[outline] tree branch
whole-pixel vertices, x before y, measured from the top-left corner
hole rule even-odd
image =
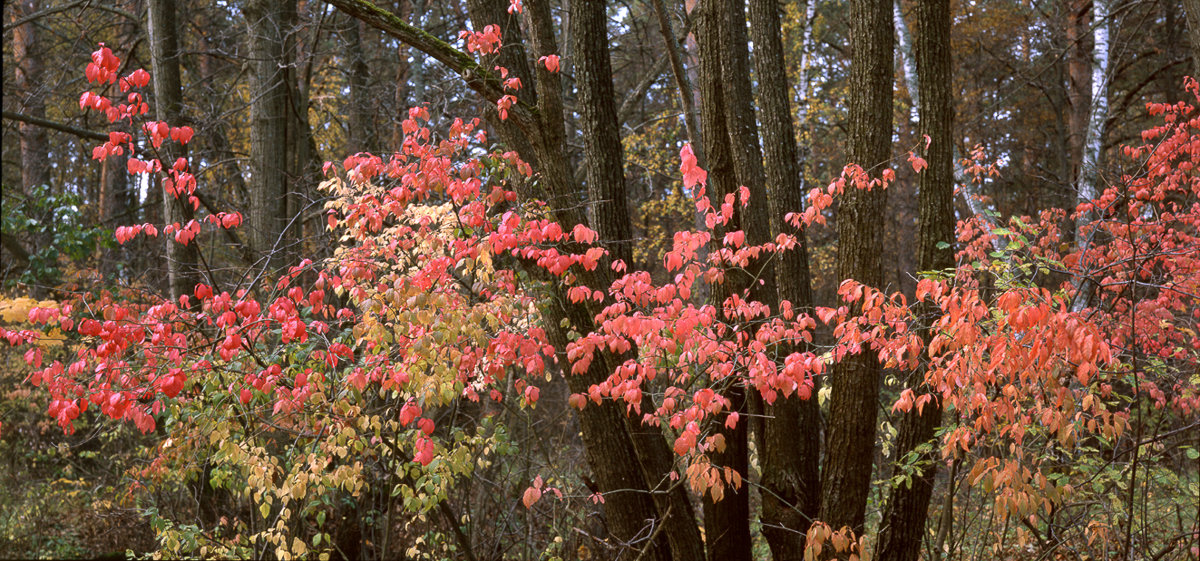
[[[9,111],[3,111],[2,115],[4,119],[13,120],[70,134],[83,138],[104,141],[109,140],[109,135],[102,133],[80,128],[46,119]]]
[[[334,6],[343,12],[372,26],[439,61],[463,77],[469,87],[493,103],[500,99],[505,94],[501,81],[490,72],[481,66],[469,55],[425,31],[406,22],[398,16],[366,0],[327,0]],[[531,111],[527,106],[523,111]]]
[[[97,9],[103,11],[119,15],[135,23],[139,22],[138,16],[129,12],[115,8],[98,4],[92,5],[91,0],[76,0],[76,1],[57,6],[49,7],[34,13],[27,15],[9,23],[3,25],[3,33],[7,34],[19,26],[53,14],[69,10],[78,7]]]
[[[47,8],[25,16],[3,26],[3,33],[7,34],[15,28],[43,17],[84,5],[89,0],[77,0],[66,4]]]
[[[19,268],[24,268],[28,266],[30,262],[30,257],[27,251],[23,248],[18,240],[14,237],[4,232],[0,232],[0,244],[11,253],[17,263]]]

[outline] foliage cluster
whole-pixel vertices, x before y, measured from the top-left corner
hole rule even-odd
[[[688,145],[680,153],[683,190],[705,228],[674,231],[658,276],[609,259],[595,231],[579,225],[566,231],[537,201],[517,197],[518,188],[539,181],[515,153],[492,150],[479,123],[456,120],[437,130],[426,107],[409,110],[399,151],[387,158],[361,153],[326,166],[327,225],[340,242],[331,259],[231,282],[210,278],[174,301],[123,289],[67,293],[45,302],[11,301],[0,335],[21,352],[28,381],[6,396],[4,421],[5,443],[47,442],[48,419],[32,417],[29,404],[48,403],[48,415],[72,441],[18,454],[31,467],[56,454],[81,463],[29,487],[49,512],[98,509],[138,509],[155,533],[158,556],[373,558],[403,546],[412,558],[611,555],[594,514],[604,501],[552,446],[575,437],[569,411],[611,402],[673,443],[676,478],[707,502],[753,479],[712,460],[726,444],[718,428],[748,422],[730,409],[726,388],[747,387],[767,401],[819,398],[816,381],[847,355],[872,352],[891,369],[923,376],[927,390],[903,390],[889,409],[902,412],[940,401],[948,414],[935,448],[955,476],[940,515],[960,532],[941,541],[949,551],[972,544],[1009,558],[1063,548],[1099,559],[1128,552],[1135,534],[1173,552],[1196,528],[1195,417],[1200,404],[1198,321],[1200,285],[1200,118],[1191,104],[1151,104],[1163,121],[1124,153],[1134,164],[1127,176],[1073,212],[1087,218],[1083,244],[1066,245],[1059,229],[1068,212],[1049,211],[992,229],[976,218],[959,224],[959,267],[925,274],[911,298],[846,279],[838,285],[839,306],[799,310],[786,301],[773,310],[739,289],[717,303],[692,296],[796,246],[791,235],[751,246],[742,231],[722,230],[749,191],[709,201],[705,175]],[[145,146],[190,141],[190,130],[152,121],[136,127],[140,70],[121,78],[117,58],[103,47],[93,57],[88,79],[121,86],[127,107],[90,92],[80,103],[127,127],[94,153],[100,160],[127,149],[131,174],[161,174],[171,196],[199,206],[186,162],[164,166]],[[891,169],[875,180],[853,164],[788,219],[798,226],[818,228],[847,189],[884,189],[896,179]],[[599,327],[555,348],[539,311],[562,304],[547,287],[562,282],[571,303],[591,305]],[[117,229],[118,242],[161,233],[186,246],[203,228],[238,228],[241,215],[217,211],[187,224],[139,224]],[[568,393],[560,380],[586,370],[600,352],[625,359],[607,379],[582,393]],[[811,549],[863,547],[859,539],[819,524],[808,530]],[[79,492],[75,469],[115,472],[95,499]],[[23,554],[74,554],[84,549],[78,542],[17,544]],[[612,285],[597,290],[581,280],[602,266],[617,273]],[[14,536],[45,518],[6,518],[4,531]],[[468,36],[477,50],[495,48],[494,30]],[[141,435],[109,425],[102,417],[130,423]],[[829,327],[829,341],[815,336],[818,323]],[[926,327],[935,334],[928,343],[915,333]],[[911,467],[921,454],[894,460]],[[533,435],[559,433],[550,443]]]

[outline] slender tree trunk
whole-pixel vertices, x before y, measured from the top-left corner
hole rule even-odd
[[[422,64],[423,53],[406,45],[401,45],[397,52],[398,61],[397,70],[395,76],[393,93],[395,106],[397,113],[392,116],[391,142],[389,146],[394,147],[402,146],[404,135],[401,123],[406,119],[409,106],[410,81],[415,82],[417,76],[421,75],[423,68]],[[396,15],[404,21],[412,23],[413,5],[412,0],[400,0],[397,4]],[[413,60],[410,64],[407,59],[411,56]]]
[[[727,85],[723,91],[726,125],[730,140],[738,185],[748,187],[750,194],[750,204],[742,211],[746,218],[742,224],[748,244],[763,244],[772,240],[770,224],[769,196],[766,189],[763,157],[759,141],[750,71],[745,0],[720,0],[719,7],[723,21],[720,35],[722,76]],[[751,284],[751,292],[759,301],[774,307],[776,296],[773,260],[752,265],[751,273],[761,273],[760,282]]]
[[[37,30],[33,21],[12,28],[15,95],[20,98],[20,113],[39,119],[45,119],[44,93],[39,89],[42,82],[42,65],[40,55],[37,49]],[[25,121],[19,121],[18,126],[20,161],[21,194],[27,197],[34,195],[34,187],[50,185],[47,135],[45,128]],[[38,1],[22,0],[14,3],[9,17],[14,21],[41,9]],[[22,268],[29,266],[28,254],[14,237],[5,235],[6,244]],[[39,286],[30,286],[31,294],[36,297],[45,296],[45,289]],[[44,239],[33,239],[33,247],[41,247],[50,240]]]
[[[911,34],[904,18],[900,0],[893,0],[893,17],[897,41],[896,45],[900,55],[901,66],[905,79],[905,85],[909,94],[911,104],[909,114],[910,122],[918,118],[917,114],[919,109],[921,92],[916,80],[917,72]]]
[[[785,66],[777,1],[773,0],[750,0],[751,36],[755,46],[755,67],[759,81],[758,102],[762,122],[766,178],[771,194],[771,233],[789,233],[797,238],[798,246],[780,257],[776,270],[778,299],[792,304],[797,311],[811,311],[812,297],[804,230],[790,227],[784,219],[786,213],[802,211],[804,194],[789,101],[789,87],[785,73],[778,70]],[[790,397],[778,396],[765,402],[763,409],[764,417],[758,436],[761,470],[763,531],[776,561],[803,559],[805,532],[818,514],[820,503],[820,414],[816,399],[802,400],[794,392]],[[800,350],[798,345],[781,348],[783,354]]]
[[[663,0],[652,0],[653,8],[671,67],[683,112],[686,134],[700,165],[704,166],[703,147],[700,136],[698,119],[695,103],[695,90],[683,63],[682,47],[677,39],[677,35],[671,20],[671,16]]]
[[[1067,94],[1070,107],[1068,115],[1068,151],[1070,170],[1069,181],[1071,185],[1077,185],[1080,175],[1080,166],[1089,117],[1091,85],[1090,81],[1091,53],[1087,43],[1091,0],[1071,0],[1065,5],[1068,11],[1066,21],[1067,54],[1066,58],[1067,72]]]
[[[1091,100],[1077,187],[1078,203],[1086,203],[1098,197],[1099,171],[1108,112],[1110,40],[1110,19],[1108,0],[1093,0],[1093,52],[1091,70]],[[1092,212],[1084,212],[1076,218],[1075,225],[1077,245],[1082,256],[1089,248],[1094,234],[1088,226],[1095,218]],[[1078,291],[1072,304],[1076,312],[1086,307],[1092,287],[1090,282],[1083,280],[1076,283]],[[1085,275],[1089,264],[1085,261],[1080,264]]]
[[[606,5],[602,1],[572,2],[568,30],[573,43],[579,115],[578,123],[584,139],[584,156],[591,223],[613,260],[632,261],[632,236],[623,169],[623,150],[620,139],[608,43]],[[661,430],[627,416],[625,420],[647,488],[656,490],[654,500],[658,516],[666,526],[663,536],[674,559],[692,559],[704,554],[690,503],[681,485],[666,493],[659,488],[669,483],[667,476],[673,467],[670,452],[665,447]],[[541,77],[539,68],[540,105],[547,113],[543,119],[553,119],[561,102],[549,104],[544,101],[557,86]],[[540,51],[551,38],[548,33],[545,37],[534,37],[534,45]],[[538,2],[530,5],[531,17],[546,16]],[[566,124],[559,120],[548,127],[560,134]],[[643,410],[651,410],[655,407],[648,394],[643,401]],[[535,29],[548,29],[548,25],[537,25]]]
[[[350,91],[348,110],[346,138],[347,145],[345,150],[347,154],[376,150],[371,140],[377,137],[374,130],[368,91],[369,70],[364,51],[360,28],[363,24],[359,20],[348,17],[345,26],[345,70]]]
[[[284,245],[283,236],[287,210],[289,152],[287,135],[289,85],[287,76],[290,63],[285,57],[287,36],[292,30],[285,28],[287,0],[247,0],[243,8],[249,31],[249,48],[252,67],[251,79],[250,179],[249,183],[250,215],[245,218],[251,237],[251,247],[268,268],[279,264],[281,256],[277,254]]]
[[[287,206],[284,216],[285,264],[295,264],[305,257],[320,259],[328,255],[327,229],[319,211],[319,205],[313,205],[315,188],[319,180],[322,163],[309,120],[310,94],[316,60],[316,50],[325,31],[324,5],[319,5],[291,2],[284,5],[280,15],[282,30],[297,30],[294,34],[285,31],[283,57],[280,66],[285,69],[285,81],[287,85],[287,115],[285,135],[288,153],[286,177],[288,187]],[[307,21],[301,21],[300,7],[305,8]],[[299,31],[310,31],[307,35]]]
[[[808,116],[810,108],[809,100],[811,93],[812,75],[813,27],[817,5],[820,0],[807,0],[801,35],[802,42],[799,78],[797,88],[799,95],[799,104],[797,111],[800,140],[797,155],[798,172],[800,176],[801,192],[807,194],[807,172],[811,155],[812,141]]]
[[[147,30],[149,34],[155,98],[155,110],[157,118],[174,126],[182,126],[182,89],[176,16],[177,6],[174,0],[149,0]],[[172,299],[177,299],[182,295],[191,293],[199,280],[197,241],[184,245],[175,241],[172,236],[165,236],[169,290]],[[163,217],[167,223],[185,226],[194,216],[188,193],[179,192],[175,194],[163,193]],[[186,146],[170,141],[163,143],[159,154],[164,168],[170,169],[177,158],[187,158]],[[164,189],[161,185],[152,184],[151,189]]]
[[[698,551],[700,542],[686,498],[680,486],[651,495],[650,489],[659,485],[671,468],[671,454],[660,432],[638,428],[618,406],[609,402],[584,408],[579,416],[586,454],[599,488],[606,493],[605,509],[610,530],[616,539],[630,546],[620,558],[687,559],[688,543],[692,542],[691,550]],[[505,32],[505,46],[494,62],[510,69],[510,75],[523,76],[520,100],[538,105],[540,121],[536,127],[520,129],[512,117],[498,125],[506,140],[541,172],[549,198],[556,203],[554,214],[565,229],[586,221],[578,206],[579,186],[574,180],[565,155],[559,76],[540,66],[535,83],[530,74],[525,49],[516,20],[506,13],[507,3],[485,0],[471,0],[471,13],[477,29],[489,23],[500,23]],[[575,329],[592,329],[595,311],[583,305],[572,305],[558,284],[559,296],[546,312],[548,335],[559,350],[565,349],[568,335],[559,320],[566,318]],[[548,5],[532,0],[527,5],[531,20],[531,41],[538,57],[554,53],[554,41]],[[606,353],[596,358],[583,376],[567,375],[568,388],[575,393],[582,393],[606,379],[622,360]],[[580,280],[588,286],[607,287],[609,282],[606,271],[580,272]],[[644,541],[651,529],[666,523],[666,528],[651,541]],[[598,230],[602,237],[621,236],[605,229],[614,225],[610,222]],[[593,66],[599,62],[593,52],[586,56]],[[617,199],[605,193],[594,193],[607,201]],[[671,509],[671,517],[662,521],[666,509]],[[676,556],[672,550],[686,552]],[[612,183],[596,183],[597,187]],[[600,125],[600,117],[593,124]]]
[[[822,475],[822,519],[836,529],[848,526],[861,536],[864,527],[866,502],[869,494],[873,460],[881,365],[868,348],[857,354],[849,355],[832,369],[830,410]],[[893,36],[891,0],[851,0],[851,23],[852,57],[850,75],[849,158],[875,177],[889,164],[892,129]],[[867,285],[878,287],[882,281],[881,259],[886,191],[848,189],[840,202],[837,218],[838,242],[837,279],[854,279]]]
[[[928,136],[930,143],[924,155],[929,166],[920,177],[918,251],[918,269],[923,271],[948,269],[954,266],[953,248],[939,248],[938,243],[951,243],[955,240],[953,141],[952,68],[950,39],[952,14],[949,0],[924,0],[916,4],[917,19],[916,67],[920,97],[918,137]],[[933,437],[942,417],[941,401],[936,397],[921,409],[915,408],[902,416],[899,422],[895,456],[901,459],[923,446],[916,458],[918,468],[909,481],[901,483],[896,481],[906,470],[897,463],[892,472],[892,487],[884,510],[877,558],[883,561],[916,561],[920,552],[939,456]],[[937,316],[937,305],[922,303],[918,309],[922,324],[920,334],[928,344],[933,334],[932,323]],[[907,386],[917,392],[925,393],[923,369],[910,375]]]

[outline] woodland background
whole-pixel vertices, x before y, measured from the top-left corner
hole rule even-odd
[[[121,301],[141,315],[160,297],[201,296],[199,285],[245,288],[268,309],[278,279],[307,283],[349,261],[340,247],[367,247],[363,232],[327,228],[329,210],[346,211],[359,193],[318,188],[326,179],[360,169],[354,153],[393,154],[423,125],[446,138],[452,120],[480,118],[488,141],[454,157],[479,158],[497,185],[520,175],[509,149],[530,164],[537,180],[511,179],[518,199],[547,203],[529,216],[591,226],[608,255],[666,285],[678,268],[663,259],[683,231],[704,228],[687,184],[680,184],[680,148],[692,146],[718,197],[748,186],[753,202],[720,232],[740,230],[755,245],[798,231],[801,249],[776,262],[762,289],[746,279],[694,288],[696,303],[748,290],[752,301],[792,301],[799,310],[837,309],[843,279],[913,298],[926,271],[980,278],[985,301],[1016,285],[1053,290],[1073,284],[1069,270],[1022,276],[1017,257],[1027,246],[996,242],[969,268],[970,226],[1005,237],[1012,216],[1034,225],[1046,208],[1067,211],[1039,224],[1065,230],[1048,252],[1086,251],[1070,211],[1138,174],[1121,151],[1163,120],[1146,105],[1198,101],[1182,84],[1200,71],[1200,2],[1193,0],[898,1],[850,0],[596,1],[331,1],[17,0],[4,3],[3,211],[0,309],[7,330],[26,329],[30,311],[73,303],[81,315]],[[1137,431],[1055,447],[1053,438],[992,442],[964,457],[944,457],[930,441],[950,435],[950,423],[907,438],[906,412],[892,406],[920,382],[861,353],[831,371],[833,385],[790,412],[775,411],[740,385],[710,384],[744,415],[792,422],[704,426],[703,435],[724,434],[729,447],[704,458],[741,474],[722,501],[681,484],[644,492],[695,465],[693,452],[679,453],[680,427],[648,431],[614,415],[625,407],[573,406],[621,363],[598,359],[583,376],[567,376],[566,341],[590,333],[599,307],[516,313],[539,302],[568,300],[566,285],[542,271],[518,274],[522,300],[504,303],[513,322],[542,329],[561,360],[543,374],[482,382],[501,398],[480,404],[464,398],[473,381],[448,374],[443,397],[421,399],[439,462],[414,461],[422,445],[402,454],[416,428],[386,427],[419,392],[344,397],[280,423],[278,405],[225,416],[240,376],[201,383],[196,375],[150,431],[87,411],[65,435],[46,387],[30,384],[28,345],[5,346],[0,353],[0,557],[92,557],[137,554],[249,557],[539,559],[799,559],[830,538],[808,528],[817,519],[866,537],[852,553],[891,559],[1200,559],[1196,409],[1142,402],[1137,381],[1106,406]],[[93,158],[116,125],[80,104],[81,93],[100,90],[83,73],[100,42],[121,58],[120,75],[145,67],[151,118],[194,130],[191,142],[163,144],[162,163],[186,157],[197,184],[194,205],[162,189],[163,174],[128,174],[130,153]],[[826,225],[789,230],[783,213],[810,205],[805,195],[840,178],[847,163],[896,171],[885,196],[854,190],[821,214]],[[1008,506],[974,460],[1027,453],[1073,493],[1027,489],[1030,504]],[[188,245],[142,235],[117,243],[121,225],[180,223],[239,212],[242,229],[206,228]],[[1164,404],[1196,399],[1197,348],[1153,362]],[[381,299],[337,294],[355,319],[335,329],[359,358]],[[289,346],[287,336],[247,346],[272,356],[294,389],[310,347]],[[1162,320],[1181,341],[1194,340],[1196,295],[1186,293]],[[96,341],[61,324],[45,354],[65,360]],[[221,337],[196,326],[188,356],[188,369],[213,357]],[[1195,210],[1197,175],[1185,165],[1180,208]],[[504,40],[498,52],[469,48],[493,23]],[[839,335],[822,320],[813,349],[833,349]],[[645,385],[650,412],[672,395],[665,385]],[[426,314],[423,302],[384,299],[383,308]],[[351,426],[335,443],[303,427]],[[577,281],[605,292],[613,278],[580,272]],[[495,257],[494,270],[536,271],[539,267]],[[941,188],[938,213],[923,215],[923,194]],[[286,487],[295,511],[261,498]],[[929,181],[910,162],[914,152],[930,162]],[[498,66],[523,82],[519,91],[500,81]],[[925,488],[907,511],[896,495]],[[305,467],[320,453],[337,459],[326,468]],[[1066,297],[1097,310],[1108,300]],[[1133,344],[1120,355],[1136,365],[1141,351]],[[1183,247],[1178,261],[1196,261],[1196,247]],[[1165,253],[1154,274],[1173,274]],[[508,93],[520,100],[502,120]]]

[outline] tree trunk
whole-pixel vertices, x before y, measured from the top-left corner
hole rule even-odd
[[[742,212],[745,218],[741,225],[746,233],[746,243],[757,245],[772,241],[770,224],[769,197],[766,190],[763,157],[759,141],[751,80],[746,23],[745,0],[720,0],[719,4],[723,20],[720,32],[722,77],[726,81],[723,92],[726,124],[730,140],[737,183],[748,188],[750,193],[750,203]],[[759,301],[774,307],[776,298],[774,268],[774,261],[765,260],[751,265],[750,272],[761,273],[760,283],[751,283],[751,294]]]
[[[291,3],[284,0],[246,0],[244,11],[249,33],[250,56],[253,70],[250,74],[251,106],[250,154],[251,164],[249,187],[250,212],[246,219],[251,238],[251,246],[267,269],[281,263],[279,252],[284,247],[283,238],[289,188],[288,166],[289,156],[287,132],[289,87],[288,80],[290,61],[285,59],[287,35],[292,31],[285,27],[287,19],[284,13]]]
[[[1110,17],[1107,0],[1093,0],[1093,52],[1091,70],[1091,103],[1084,140],[1077,189],[1078,203],[1090,202],[1098,196],[1099,170],[1108,113],[1110,29]],[[1075,221],[1076,239],[1080,254],[1085,256],[1093,238],[1093,231],[1088,227],[1095,218],[1092,212],[1080,213]],[[1087,305],[1093,284],[1082,278],[1076,282],[1077,291],[1073,304],[1074,311],[1080,311]],[[1089,274],[1090,264],[1084,261],[1080,263],[1081,274]]]
[[[762,123],[767,184],[771,191],[771,233],[789,233],[797,238],[798,246],[780,257],[776,269],[778,299],[792,304],[797,311],[812,311],[811,285],[804,230],[792,228],[784,219],[786,213],[802,211],[804,193],[792,122],[786,73],[778,70],[785,67],[778,7],[776,0],[750,0],[751,36],[755,46],[755,67],[759,81],[758,103]],[[803,559],[805,532],[818,514],[820,503],[820,413],[816,399],[802,400],[794,394],[787,398],[780,396],[763,405],[764,418],[758,436],[761,469],[763,533],[776,561]],[[779,349],[784,354],[800,350],[798,345]]]
[[[903,78],[912,101],[913,108],[919,112],[920,102],[920,88],[918,84],[918,73],[912,43],[912,38],[904,19],[899,0],[895,0],[895,19],[898,48],[902,55]],[[983,220],[986,228],[990,230],[998,227],[994,222],[993,216],[995,209],[984,203],[976,191],[977,185],[967,176],[960,162],[960,156],[954,139],[950,139],[952,146],[952,160],[954,178],[959,188],[959,193],[964,203],[971,214]],[[1001,238],[993,235],[991,242],[995,250],[1001,250]]]
[[[653,7],[665,47],[678,93],[683,114],[686,133],[700,165],[704,167],[703,147],[700,136],[698,119],[695,104],[695,90],[686,70],[683,64],[683,50],[678,39],[669,14],[663,0],[652,0]]]
[[[1076,185],[1079,179],[1080,166],[1088,121],[1090,104],[1089,94],[1091,87],[1090,79],[1091,53],[1087,43],[1091,0],[1072,0],[1067,3],[1066,25],[1067,53],[1066,59],[1067,71],[1067,95],[1070,107],[1068,115],[1068,131],[1069,185]]]
[[[830,410],[822,477],[822,519],[836,529],[848,526],[861,536],[864,527],[865,509],[870,487],[878,405],[880,364],[869,348],[857,354],[849,355],[832,369]],[[889,164],[891,136],[893,57],[892,3],[888,0],[851,0],[851,27],[852,55],[850,77],[849,158],[876,177]],[[849,189],[842,198],[837,214],[838,248],[837,278],[855,280],[877,288],[882,280],[881,258],[886,191]],[[859,312],[859,306],[854,306],[852,313]]]
[[[174,126],[182,126],[182,90],[176,17],[177,6],[174,0],[149,0],[148,5],[148,31],[152,63],[155,109],[157,118]],[[175,241],[172,236],[165,236],[169,291],[172,299],[176,300],[182,295],[192,293],[194,287],[199,281],[197,241],[184,245]],[[169,224],[187,225],[194,216],[188,193],[179,192],[174,196],[168,193],[162,194],[164,220]],[[170,170],[177,158],[187,158],[187,151],[184,145],[169,140],[162,145],[159,156],[164,168]],[[150,188],[163,189],[161,184]]]
[[[391,116],[392,125],[391,132],[391,147],[401,146],[404,138],[402,123],[407,117],[407,112],[409,105],[410,81],[416,81],[416,77],[421,75],[423,70],[422,62],[424,54],[419,51],[402,44],[397,51],[398,62],[394,82],[393,97],[397,113]],[[409,0],[399,0],[396,7],[396,15],[404,21],[410,21],[414,10],[413,2]],[[411,64],[407,59],[410,55],[413,60]]]
[[[345,26],[345,70],[350,91],[349,94],[346,139],[347,144],[345,152],[351,154],[378,149],[370,142],[377,137],[374,130],[368,87],[369,72],[360,31],[361,21],[348,17]]]
[[[597,231],[602,245],[610,251],[610,259],[632,263],[632,236],[623,169],[623,149],[620,138],[608,44],[606,3],[601,1],[572,2],[568,30],[573,43],[579,116],[577,121],[584,138],[584,156],[591,225]],[[668,493],[656,493],[654,497],[658,515],[667,526],[664,533],[674,559],[693,559],[703,555],[703,549],[690,503],[682,486],[676,486]],[[647,489],[657,489],[666,482],[673,463],[660,429],[642,424],[639,419],[625,416]],[[642,411],[653,410],[656,406],[647,394],[643,400]],[[555,85],[547,82],[538,101],[549,96]],[[542,47],[549,37],[535,39],[534,44]],[[565,125],[560,121],[551,125],[560,132]],[[543,103],[544,111],[552,112],[557,103],[548,106]],[[542,4],[531,5],[531,17],[535,16],[533,10]],[[554,115],[546,114],[543,119],[552,119]]]
[[[1200,80],[1200,0],[1182,0],[1186,14],[1189,34],[1188,35],[1191,47],[1192,63],[1192,76]],[[1168,6],[1168,10],[1173,9]]]
[[[574,44],[575,60],[575,79],[578,95],[579,124],[583,138],[587,188],[589,199],[589,222],[598,233],[602,244],[610,253],[610,258],[623,260],[627,264],[632,262],[632,236],[623,169],[623,152],[618,124],[608,44],[606,1],[596,0],[585,2],[576,2],[571,5],[570,32]]]
[[[20,98],[19,112],[41,120],[45,118],[45,92],[39,91],[42,80],[42,65],[39,52],[34,48],[37,41],[36,27],[32,21],[13,27],[13,54],[15,95]],[[23,193],[29,194],[34,186],[49,184],[49,162],[46,156],[49,152],[45,128],[23,121],[18,124],[20,144],[21,178]],[[10,18],[15,21],[39,10],[39,2],[23,0],[14,3]]]
[[[700,67],[701,111],[701,128],[708,167],[708,197],[717,204],[728,194],[737,192],[739,180],[727,117],[727,113],[733,109],[729,103],[733,87],[725,73],[723,49],[730,45],[726,29],[729,25],[727,0],[704,0],[697,11]],[[715,560],[750,560],[752,545],[749,524],[749,489],[744,485],[739,489],[726,488],[724,499],[715,503],[709,498],[702,499],[708,559]],[[730,410],[742,413],[744,418],[732,429],[726,428],[722,419],[714,419],[711,429],[723,434],[726,446],[723,452],[709,454],[715,465],[734,469],[745,478],[748,474],[748,438],[745,411],[745,388],[735,385],[725,389],[724,394],[731,402]],[[711,304],[720,308],[725,299],[747,288],[750,280],[745,275],[729,274],[722,283],[711,286]],[[725,232],[742,230],[744,222],[743,209],[737,205],[733,217],[725,226],[714,229],[712,246],[717,247]]]
[[[917,18],[916,67],[920,97],[918,138],[928,135],[930,143],[925,155],[928,167],[920,177],[918,251],[918,269],[922,271],[945,270],[954,266],[953,247],[938,248],[939,243],[953,243],[955,238],[953,141],[952,68],[950,37],[952,13],[949,0],[927,0],[916,3]],[[884,511],[877,558],[883,561],[916,561],[920,552],[939,456],[934,438],[942,415],[941,401],[935,397],[922,410],[914,409],[904,414],[899,422],[895,456],[898,460],[892,472],[892,485]],[[918,308],[922,328],[919,332],[927,344],[934,334],[930,326],[939,311],[935,304],[923,303]],[[898,482],[897,478],[905,472],[898,462],[924,445],[916,457],[918,469],[907,482]],[[917,392],[926,393],[922,369],[909,375],[907,386]]]

